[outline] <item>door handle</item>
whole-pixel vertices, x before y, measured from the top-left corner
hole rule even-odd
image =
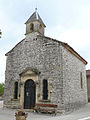
[[[29,96],[29,92],[26,92],[26,96]]]

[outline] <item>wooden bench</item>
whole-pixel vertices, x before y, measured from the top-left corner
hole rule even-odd
[[[56,115],[57,113],[57,105],[53,104],[36,104],[34,108],[32,109],[36,111],[35,112],[39,113],[40,112],[52,113]]]

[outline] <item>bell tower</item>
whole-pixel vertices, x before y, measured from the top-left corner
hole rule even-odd
[[[25,25],[26,23],[26,31],[25,35],[26,35],[30,34],[28,35],[36,33],[37,34],[44,35],[44,30],[46,26],[45,25],[42,20],[37,11],[37,7],[35,10],[35,11],[26,22]]]

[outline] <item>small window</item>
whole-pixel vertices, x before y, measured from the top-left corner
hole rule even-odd
[[[41,23],[39,27],[41,30],[42,26]]]
[[[14,89],[14,99],[18,99],[18,82],[15,82]]]
[[[47,80],[43,80],[43,98],[44,100],[48,100],[48,81]]]
[[[80,72],[80,82],[81,90],[83,87],[83,81],[82,76],[82,72]]]
[[[33,31],[34,30],[34,26],[32,22],[30,25],[30,31]]]

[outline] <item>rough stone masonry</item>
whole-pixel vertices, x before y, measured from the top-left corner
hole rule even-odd
[[[19,108],[24,107],[22,108],[32,109],[35,105],[37,103],[42,103],[57,104],[58,106],[58,111],[69,111],[73,109],[76,109],[81,106],[87,103],[87,94],[86,73],[85,66],[88,62],[82,58],[73,48],[66,43],[57,40],[49,37],[46,37],[44,34],[45,25],[42,20],[37,11],[35,11],[27,21],[25,24],[26,24],[26,30],[25,39],[24,39],[17,44],[14,48],[7,53],[6,52],[7,59],[6,63],[5,80],[4,106],[6,107],[13,108]]]

